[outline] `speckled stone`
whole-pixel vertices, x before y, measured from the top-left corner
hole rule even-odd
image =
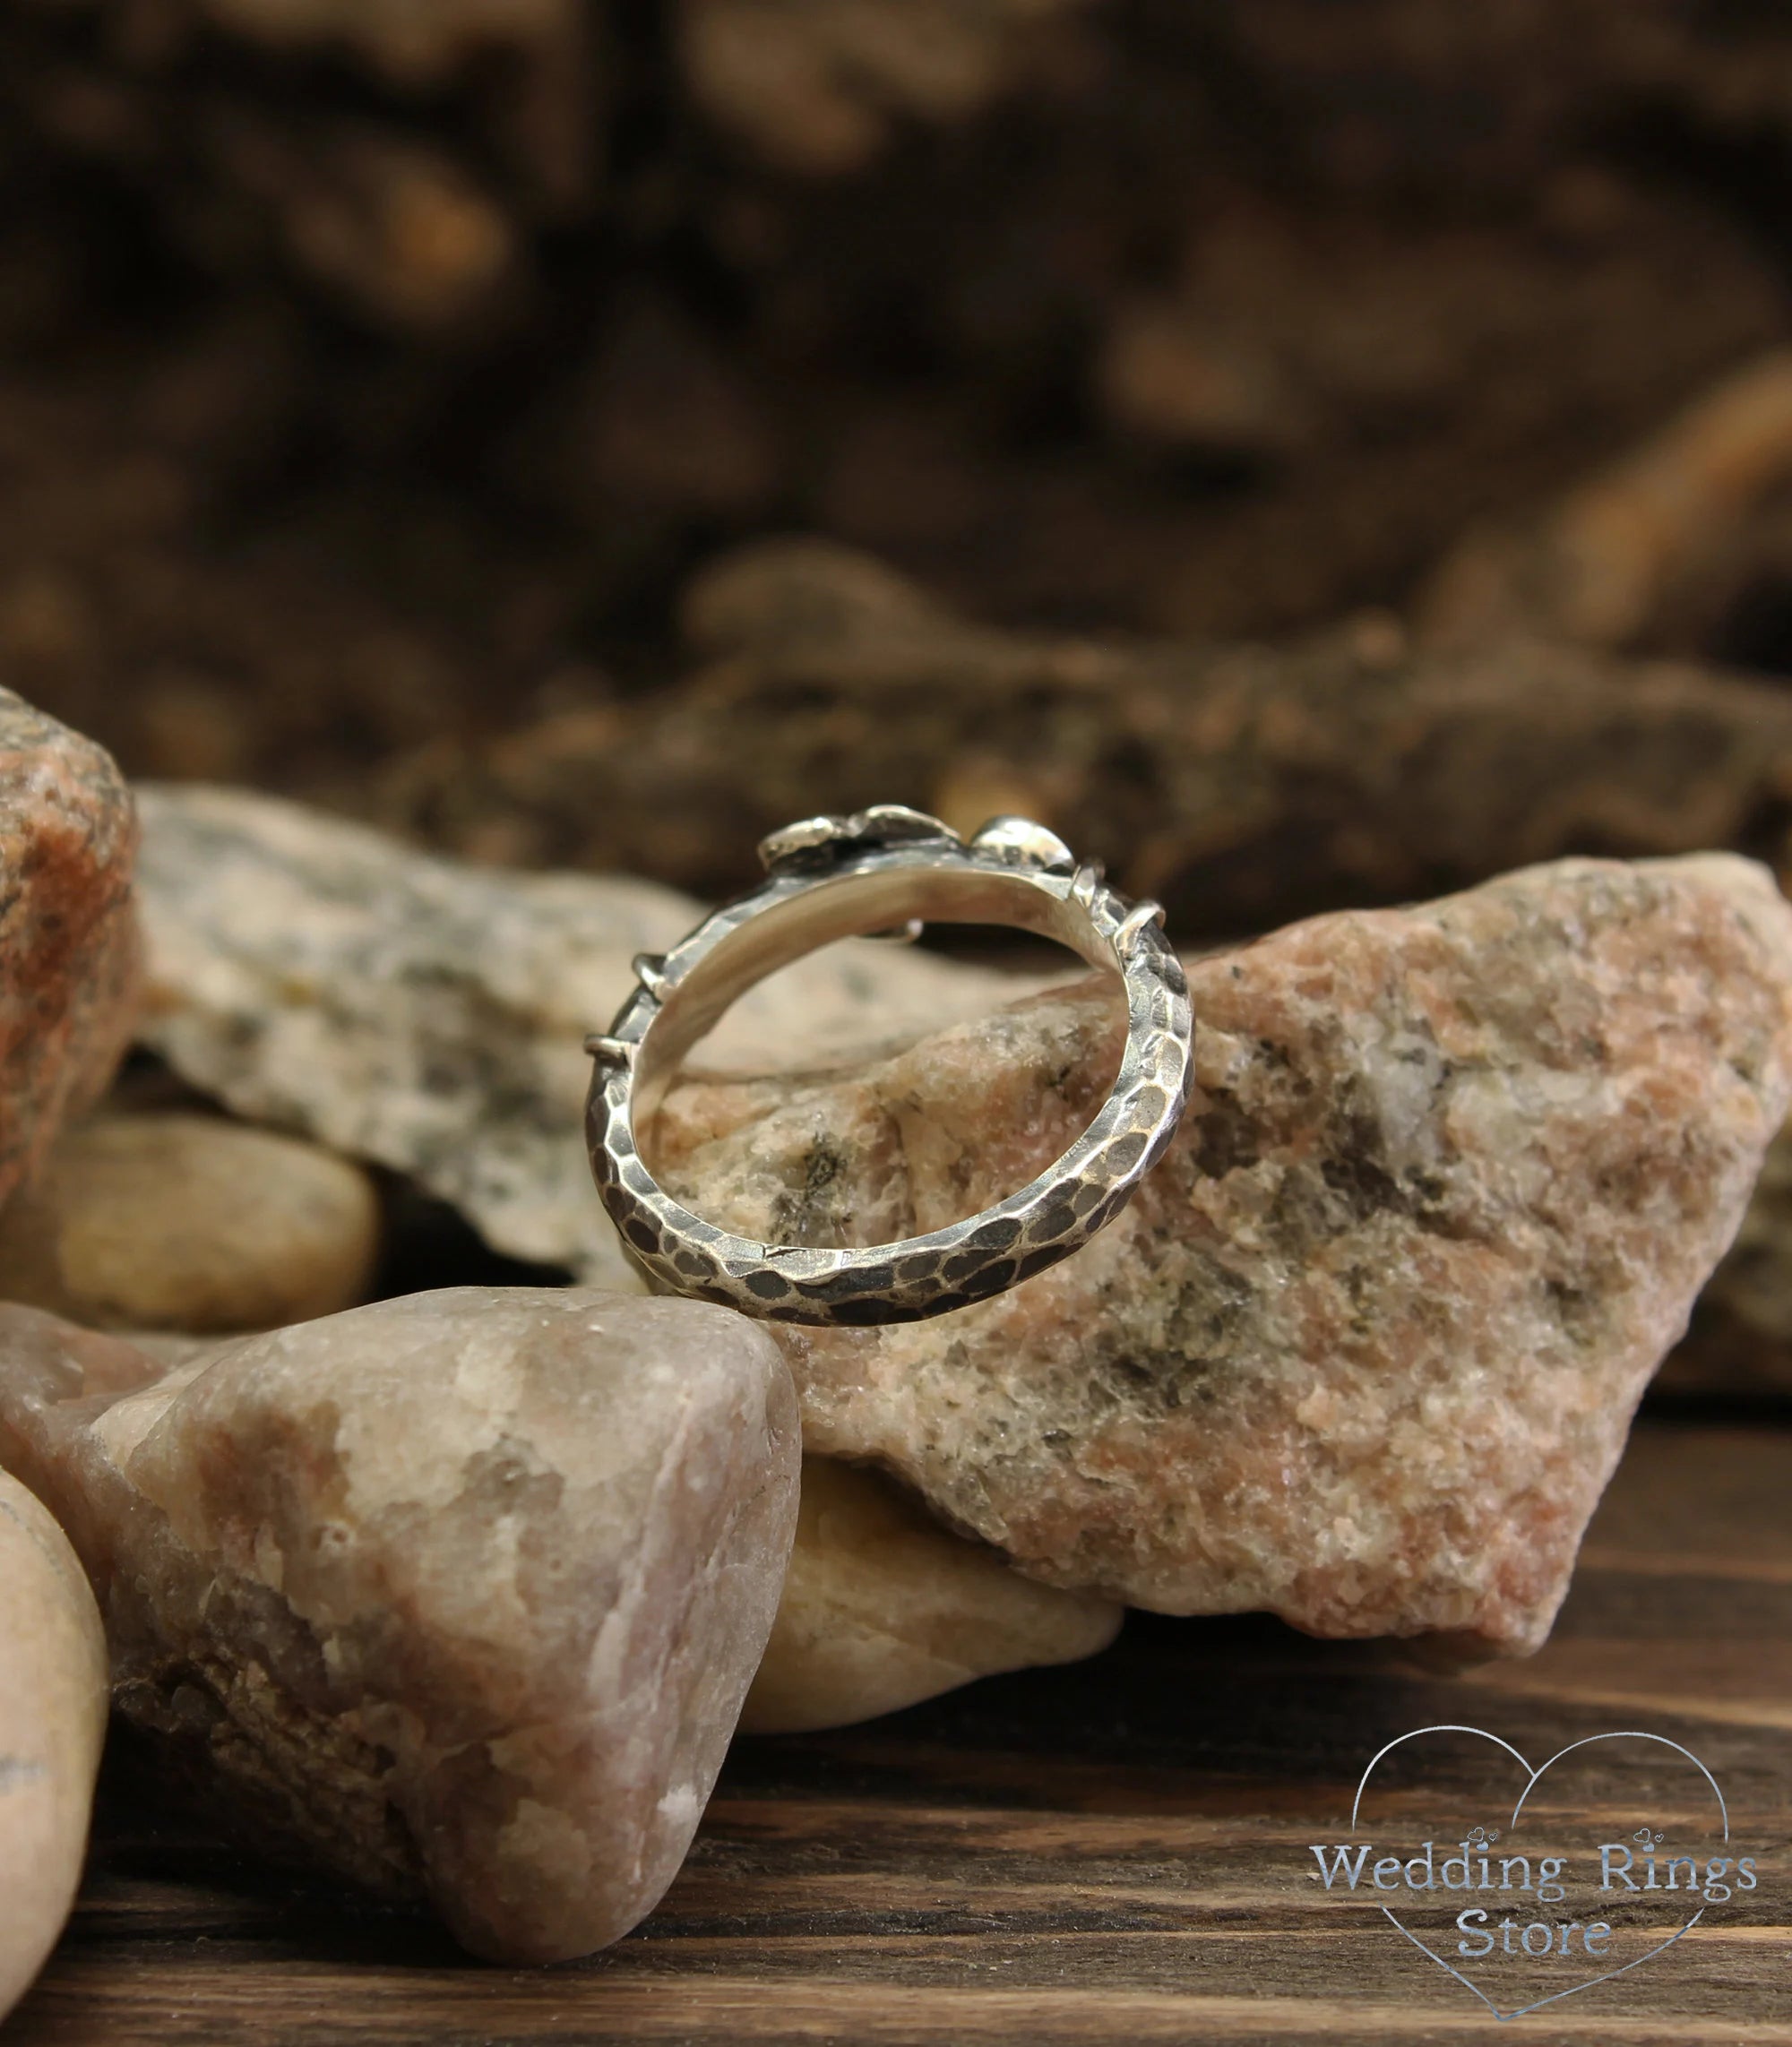
[[[1106,1647],[1120,1629],[1122,1609],[1099,1596],[1060,1590],[1021,1577],[989,1549],[946,1532],[907,1492],[876,1472],[813,1456],[805,1460],[797,1533],[772,1634],[741,1718],[744,1733],[806,1731],[847,1724],[884,1714],[995,1673],[1075,1661]]]
[[[128,1041],[138,993],[139,950],[130,898],[137,830],[130,795],[109,754],[4,689],[0,691],[0,1201],[34,1170],[61,1122],[102,1093]]]
[[[61,1931],[73,1903],[84,1861],[90,1810],[108,1714],[108,1690],[105,1640],[92,1595],[66,1538],[44,1507],[18,1483],[0,1471],[0,2020],[32,1982]]]
[[[264,1329],[339,1312],[364,1299],[378,1251],[381,1224],[377,1194],[365,1168],[302,1140],[202,1114],[107,1111],[64,1131],[35,1180],[0,1214],[0,1298],[44,1307],[90,1328],[222,1334]]]
[[[703,907],[668,888],[616,876],[519,873],[428,857],[369,829],[250,792],[172,785],[139,790],[144,832],[140,886],[151,971],[143,1037],[185,1079],[250,1121],[284,1127],[405,1174],[463,1213],[495,1249],[625,1291],[642,1287],[594,1194],[583,1132],[588,1032],[606,1027],[635,985],[633,955],[667,950],[702,918]],[[745,997],[703,1049],[705,1059],[762,1072],[796,1059],[811,1063],[986,1008],[1018,985],[1005,976],[885,946],[850,941],[800,963]]]
[[[995,1544],[1031,1577],[1176,1614],[1266,1609],[1321,1635],[1435,1634],[1464,1655],[1526,1652],[1545,1636],[1639,1396],[1735,1231],[1792,1088],[1792,912],[1763,870],[1726,855],[1652,863],[1568,861],[1524,871],[1427,907],[1325,916],[1191,963],[1198,1088],[1176,1143],[1129,1208],[1075,1260],[937,1323],[874,1330],[784,1329],[811,1450],[881,1462],[912,1484],[943,1519]],[[1038,1170],[1085,1122],[1117,1057],[1119,1020],[1107,992],[1093,983],[937,1035],[846,1077],[682,1087],[664,1112],[661,1170],[680,1197],[743,1234],[801,1242],[877,1241],[976,1208]]]
[[[99,1595],[120,1709],[162,1741],[164,1758],[258,1848],[290,1851],[392,1899],[428,1898],[465,1946],[492,1959],[540,1962],[585,1954],[615,1939],[648,1913],[676,1873],[698,1822],[771,1626],[796,1518],[799,1464],[795,1396],[776,1346],[760,1327],[713,1306],[569,1290],[468,1288],[406,1297],[215,1348],[165,1368],[132,1346],[22,1307],[0,1309],[0,1457],[63,1520]]]

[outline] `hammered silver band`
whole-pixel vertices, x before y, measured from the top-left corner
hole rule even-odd
[[[759,888],[712,914],[668,956],[636,959],[638,985],[607,1033],[587,1041],[596,1063],[587,1111],[588,1143],[601,1200],[637,1263],[659,1288],[733,1306],[755,1316],[812,1324],[872,1324],[926,1319],[999,1293],[1075,1251],[1116,1215],[1167,1146],[1188,1098],[1193,1028],[1185,978],[1154,903],[1130,904],[1049,831],[1021,818],[995,819],[967,843],[938,820],[894,805],[795,824],[761,845],[768,877]],[[638,1144],[684,1057],[740,994],[781,966],[835,939],[932,921],[1011,925],[1057,941],[1124,981],[1129,1028],[1114,1088],[1087,1130],[1049,1169],[996,1207],[927,1234],[869,1247],[843,1249],[762,1243],[733,1234],[694,1214],[665,1192],[642,1159]]]

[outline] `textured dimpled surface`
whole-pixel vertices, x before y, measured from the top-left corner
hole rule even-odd
[[[1096,870],[1056,859],[1057,842],[1003,829],[965,843],[935,821],[925,838],[904,812],[900,834],[882,830],[882,813],[811,821],[768,842],[771,873],[760,889],[713,914],[629,999],[607,1037],[598,1041],[587,1123],[594,1172],[604,1204],[633,1255],[658,1286],[775,1320],[814,1324],[876,1324],[922,1320],[998,1294],[1077,1251],[1117,1215],[1169,1143],[1189,1094],[1193,1021],[1185,974],[1158,923],[1104,884]],[[859,1250],[768,1244],[733,1235],[689,1211],[659,1187],[637,1150],[632,1109],[636,1058],[670,987],[758,915],[819,886],[895,867],[950,867],[1014,876],[1085,913],[1098,945],[1111,950],[1125,987],[1128,1027],[1125,1052],[1111,1094],[1083,1135],[1047,1171],[999,1205],[927,1234]]]

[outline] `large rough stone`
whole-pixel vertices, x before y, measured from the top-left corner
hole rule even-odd
[[[880,1475],[826,1458],[806,1458],[797,1537],[773,1631],[742,1715],[743,1733],[805,1731],[847,1724],[887,1713],[993,1673],[1075,1661],[1106,1647],[1120,1628],[1121,1608],[1098,1596],[1049,1587],[1018,1575],[994,1552],[947,1533],[911,1498]]]
[[[90,1328],[225,1334],[260,1330],[336,1312],[365,1299],[380,1243],[380,1213],[376,1191],[364,1168],[306,1142],[206,1114],[103,1113],[62,1133],[36,1182],[0,1216],[0,1298],[47,1308]]]
[[[288,1127],[407,1174],[462,1211],[497,1250],[628,1291],[640,1286],[594,1196],[582,1131],[587,1032],[605,1027],[634,984],[633,955],[667,950],[702,916],[701,906],[670,890],[625,878],[508,873],[424,856],[376,832],[272,799],[212,787],[150,787],[139,791],[144,833],[141,888],[151,971],[144,1036],[186,1079],[251,1120]],[[918,954],[851,942],[805,960],[750,993],[711,1040],[711,1055],[757,1071],[915,1032],[986,1006],[1027,983]]]
[[[460,1940],[490,1958],[545,1961],[592,1951],[634,1925],[672,1880],[702,1812],[771,1624],[794,1527],[799,1466],[795,1397],[774,1344],[754,1324],[701,1303],[621,1298],[589,1290],[467,1289],[405,1297],[215,1349],[165,1371],[133,1346],[18,1306],[0,1311],[0,1456],[62,1518],[98,1591],[111,1647],[117,1700],[261,1846],[285,1844],[376,1893],[432,1901]]]
[[[74,1897],[84,1858],[90,1810],[108,1713],[108,1690],[105,1640],[94,1600],[70,1545],[47,1510],[18,1483],[0,1474],[0,2020],[33,1979],[60,1933]]]
[[[102,750],[0,688],[0,1201],[32,1172],[65,1116],[93,1100],[105,1088],[128,1040],[137,986],[139,955],[130,898],[136,828],[130,796],[112,760]]]
[[[1265,1608],[1323,1635],[1440,1634],[1466,1654],[1528,1651],[1545,1636],[1636,1400],[1732,1234],[1792,1089],[1792,913],[1764,871],[1726,855],[1658,863],[1561,862],[1416,909],[1330,916],[1192,963],[1199,1086],[1176,1144],[1127,1211],[1083,1253],[1001,1297],[933,1323],[859,1331],[784,1330],[812,1450],[883,1462],[916,1486],[943,1518],[1001,1548],[1030,1576],[1178,1614]],[[661,1168],[687,1200],[750,1234],[814,1243],[879,1240],[978,1208],[1044,1165],[1086,1121],[1119,1054],[1117,1009],[1097,983],[943,1032],[846,1077],[685,1085],[666,1105]]]

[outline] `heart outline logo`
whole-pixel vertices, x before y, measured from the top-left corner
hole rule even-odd
[[[1509,1836],[1536,1785],[1556,1762],[1574,1751],[1602,1742],[1630,1739],[1650,1742],[1667,1748],[1692,1762],[1707,1782],[1718,1803],[1725,1845],[1730,1839],[1727,1805],[1715,1779],[1699,1757],[1669,1738],[1641,1730],[1618,1730],[1582,1738],[1566,1745],[1533,1769],[1527,1758],[1512,1744],[1484,1729],[1462,1724],[1443,1724],[1411,1731],[1385,1744],[1370,1760],[1360,1777],[1352,1808],[1349,1830],[1356,1835],[1364,1793],[1375,1768],[1386,1756],[1405,1743],[1434,1733],[1464,1733],[1489,1741],[1513,1759],[1528,1776],[1506,1827]],[[1478,1985],[1439,1956],[1384,1905],[1379,1907],[1397,1931],[1443,1971],[1469,1989],[1502,2024],[1632,1971],[1676,1943],[1704,1916],[1703,1905],[1667,1939],[1641,1954],[1607,1971],[1509,2011],[1502,2010]]]

